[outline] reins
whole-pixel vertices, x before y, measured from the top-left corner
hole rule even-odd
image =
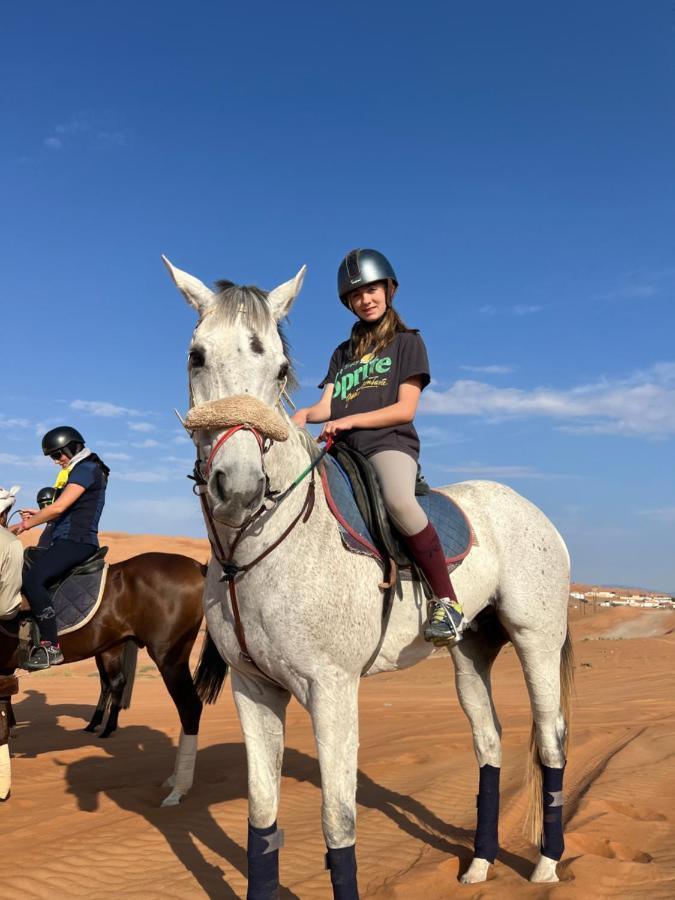
[[[316,489],[315,470],[332,445],[332,437],[327,441],[325,446],[315,459],[302,471],[285,490],[271,492],[269,478],[264,463],[264,458],[272,443],[269,438],[264,438],[257,429],[250,425],[241,423],[230,427],[214,445],[202,470],[202,460],[197,456],[192,476],[187,476],[196,482],[192,491],[198,495],[207,524],[212,552],[222,569],[221,582],[227,582],[234,621],[235,632],[240,648],[240,657],[251,665],[266,679],[276,684],[276,680],[262,670],[252,658],[248,649],[236,589],[236,579],[246,574],[278,547],[294,529],[299,522],[306,523],[311,515],[315,502]],[[238,527],[225,523],[237,532],[227,554],[219,537],[209,502],[206,497],[208,480],[215,456],[229,438],[239,431],[250,431],[256,439],[261,453],[262,468],[265,479],[265,490],[262,505]],[[271,516],[305,478],[312,474],[303,503],[299,511],[279,537],[256,557],[245,564],[237,564],[233,560],[237,547],[247,531],[260,517],[267,513]]]

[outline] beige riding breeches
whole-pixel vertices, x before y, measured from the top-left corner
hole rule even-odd
[[[415,488],[417,469],[417,463],[412,457],[402,451],[386,450],[370,456],[369,461],[375,469],[381,485],[385,506],[397,529],[405,536],[415,535],[422,531],[428,523],[427,517],[415,496]]]

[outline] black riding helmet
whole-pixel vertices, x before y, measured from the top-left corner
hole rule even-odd
[[[338,293],[343,304],[348,307],[348,294],[357,288],[379,281],[391,282],[394,287],[398,287],[398,280],[392,266],[386,257],[377,250],[361,248],[350,251],[341,262],[337,275]]]
[[[52,504],[55,500],[58,492],[56,488],[52,487],[45,487],[38,491],[36,499],[39,509],[41,509]]]
[[[85,441],[81,434],[75,429],[69,426],[59,426],[46,433],[42,439],[42,450],[44,455],[47,456],[59,450],[64,450],[68,456],[68,450],[73,455],[78,450],[74,450],[74,445],[80,445],[84,447]]]

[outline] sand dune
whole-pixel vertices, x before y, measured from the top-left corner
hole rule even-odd
[[[523,784],[530,714],[519,664],[511,647],[504,649],[494,669],[496,703],[504,730],[501,855],[487,884],[463,887],[456,879],[469,861],[474,821],[477,772],[468,725],[457,704],[449,660],[436,659],[406,672],[366,680],[362,685],[358,839],[357,849],[362,897],[376,898],[570,898],[575,897],[673,898],[675,889],[675,614],[651,610],[601,609],[574,617],[577,687],[571,751],[567,771],[567,844],[559,886],[531,886],[526,880],[537,853],[520,834],[526,806]],[[121,716],[122,729],[107,742],[82,732],[99,692],[95,666],[89,661],[49,672],[22,676],[16,711],[20,724],[13,745],[13,794],[0,809],[2,844],[7,861],[1,896],[128,898],[245,897],[246,794],[244,748],[229,692],[203,715],[195,788],[179,809],[160,809],[161,781],[170,773],[180,724],[155,667],[141,654],[132,708]],[[328,874],[324,871],[317,764],[308,717],[294,702],[289,709],[280,823],[287,833],[282,857],[282,897],[315,900],[330,897]],[[172,550],[206,559],[206,541],[104,535],[113,559],[152,549]]]

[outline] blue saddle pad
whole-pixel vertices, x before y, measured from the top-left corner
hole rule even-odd
[[[57,625],[57,631],[59,635],[72,632],[88,623],[98,609],[104,590],[109,567],[107,563],[99,570],[91,573],[71,575],[57,587],[52,596],[52,603],[54,607]],[[18,637],[20,619],[18,615],[13,619],[0,622],[0,632],[14,638]]]
[[[327,502],[338,523],[343,541],[349,549],[381,559],[381,555],[375,546],[374,541],[358,508],[349,479],[345,471],[333,457],[326,456],[321,471],[322,483]],[[428,494],[416,497],[439,536],[448,565],[458,565],[468,554],[474,542],[471,524],[461,508],[451,499],[441,492],[432,489]]]
[[[107,562],[104,567],[92,573],[71,575],[64,582],[60,584],[53,596],[52,600],[56,616],[58,635],[73,631],[87,623],[98,609],[105,584],[108,567]]]

